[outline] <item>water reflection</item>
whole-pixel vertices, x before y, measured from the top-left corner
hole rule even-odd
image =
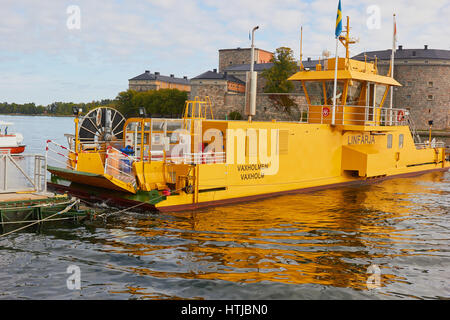
[[[66,222],[41,225],[38,231],[29,230],[0,239],[0,299],[180,299],[344,299],[367,298],[433,298],[450,297],[450,284],[448,272],[450,265],[449,245],[450,215],[450,174],[436,173],[413,178],[390,180],[369,186],[328,190],[314,193],[286,196],[244,204],[198,211],[159,215],[128,213],[108,221],[82,224]],[[17,131],[24,134],[28,153],[45,153],[45,140],[54,138],[57,143],[65,144],[64,134],[73,131],[73,118],[29,117],[4,116],[5,120],[15,122]],[[82,271],[82,291],[78,292],[68,291],[66,267],[77,264]],[[381,290],[368,291],[366,285],[366,270],[372,264],[379,265],[381,272]]]
[[[367,267],[374,262],[380,266],[382,273],[381,286],[386,287],[395,282],[405,282],[405,277],[393,271],[392,260],[417,255],[425,256],[438,254],[441,247],[448,246],[448,236],[442,234],[444,242],[434,243],[430,240],[443,231],[424,228],[422,219],[432,219],[447,212],[450,205],[448,179],[444,180],[442,172],[413,179],[399,179],[368,186],[327,190],[315,193],[286,196],[255,202],[200,211],[176,213],[169,215],[136,218],[121,231],[122,235],[113,232],[110,240],[105,241],[106,246],[105,252],[125,254],[137,257],[144,263],[126,267],[128,271],[145,277],[221,280],[243,283],[273,282],[291,284],[317,284],[327,286],[366,290]],[[442,223],[448,228],[448,221],[444,219]]]

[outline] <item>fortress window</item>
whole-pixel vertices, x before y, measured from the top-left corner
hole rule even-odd
[[[433,82],[431,81],[429,82],[428,83],[428,87],[433,87]]]
[[[387,148],[390,149],[392,148],[393,138],[392,134],[389,134],[387,137]]]
[[[428,95],[427,99],[429,100],[427,101],[432,101],[433,99],[433,95]]]
[[[404,136],[405,135],[401,134],[399,136],[399,147],[400,149],[403,148],[404,140]]]

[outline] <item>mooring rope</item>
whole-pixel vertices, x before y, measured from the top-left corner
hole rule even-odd
[[[27,228],[38,223],[43,222],[49,220],[53,217],[67,212],[74,206],[80,202],[77,198],[71,205],[70,205],[65,208],[65,209],[50,216],[41,220],[37,220],[25,226],[0,235],[0,239],[1,238],[16,232]]]
[[[48,221],[56,221],[73,219],[73,217],[62,218],[54,219],[50,219],[54,216],[68,212],[73,206],[81,201],[89,204],[89,202],[84,200],[77,199],[77,200],[63,210],[48,217],[40,220],[28,221],[20,221],[6,222],[2,222],[2,224],[20,224],[28,222],[33,222],[25,226],[0,235],[0,238],[21,230],[25,229],[31,226],[41,222]],[[104,213],[95,217],[103,218],[104,222],[108,217],[115,215],[137,208],[144,205],[149,204],[148,202],[140,202],[142,203],[114,212],[108,213]],[[149,200],[149,202],[156,200],[165,196],[166,195],[160,195],[156,197]],[[182,188],[175,190],[171,192],[177,192],[182,190]]]

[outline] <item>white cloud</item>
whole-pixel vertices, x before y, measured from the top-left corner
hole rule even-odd
[[[122,1],[96,0],[61,1],[3,0],[0,15],[0,72],[10,79],[8,87],[4,82],[0,87],[0,95],[16,101],[27,97],[10,95],[12,86],[20,87],[20,76],[26,72],[37,72],[35,86],[45,93],[37,102],[46,103],[51,99],[54,78],[65,82],[66,96],[84,99],[104,98],[98,92],[114,98],[116,88],[126,89],[127,79],[147,69],[167,74],[195,76],[218,65],[217,49],[249,46],[248,31],[257,24],[261,27],[256,36],[257,46],[269,50],[282,46],[290,46],[299,55],[299,26],[304,25],[304,54],[316,59],[325,48],[334,53],[334,27],[338,0],[230,0],[226,1],[210,0],[132,0]],[[351,16],[352,35],[362,40],[352,48],[352,55],[367,50],[387,49],[392,45],[392,14],[397,12],[397,25],[400,43],[408,48],[421,47],[426,43],[432,48],[450,49],[449,37],[450,29],[447,19],[450,14],[450,3],[446,0],[433,0],[425,3],[421,0],[362,0],[356,1],[342,0],[343,14]],[[70,5],[78,5],[81,10],[81,30],[71,30],[66,27],[67,14],[65,9]],[[379,5],[381,12],[381,30],[369,30],[366,25],[367,15],[366,10],[369,5]],[[69,84],[75,81],[82,82],[84,77],[91,87],[81,92]]]

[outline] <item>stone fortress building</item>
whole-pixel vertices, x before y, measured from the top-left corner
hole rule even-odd
[[[186,75],[182,78],[176,78],[172,73],[170,76],[166,76],[162,75],[158,72],[152,74],[148,69],[142,74],[137,76],[129,80],[129,89],[137,91],[144,91],[166,89],[177,89],[181,91],[185,91],[190,92],[191,89],[189,80]]]
[[[434,120],[433,130],[450,131],[450,50],[444,50],[430,49],[427,45],[420,49],[406,49],[399,45],[395,55],[394,78],[400,82],[403,86],[394,90],[393,108],[409,108],[417,130],[428,130],[428,120]],[[214,106],[215,118],[224,119],[233,111],[240,112],[244,119],[246,74],[250,70],[251,54],[251,48],[219,49],[219,68],[204,72],[190,80],[186,77],[177,78],[172,75],[163,77],[158,71],[153,74],[147,71],[140,75],[129,80],[129,89],[138,91],[155,90],[166,88],[173,88],[190,92],[190,98],[209,96]],[[299,120],[302,112],[306,106],[306,101],[300,84],[296,83],[295,90],[290,97],[298,107],[289,114],[277,107],[270,94],[264,93],[265,80],[260,73],[272,67],[273,52],[255,48],[255,63],[254,68],[258,75],[257,98],[257,113],[253,120]],[[353,59],[372,62],[376,60],[379,73],[388,75],[392,50],[387,50],[364,52],[353,57]],[[315,69],[319,61],[308,59],[302,62],[305,68]],[[388,99],[385,104],[390,105]],[[322,58],[320,63],[324,63]]]
[[[433,129],[440,130],[450,130],[450,50],[443,50],[431,49],[426,45],[422,49],[406,49],[401,46],[395,51],[394,78],[403,85],[394,89],[393,108],[405,108],[409,109],[413,120],[418,130],[425,130],[429,128],[428,121],[433,120],[434,122]],[[380,74],[388,75],[392,50],[386,50],[382,51],[372,51],[359,54],[352,59],[372,61],[377,60],[378,70]]]
[[[450,50],[441,50],[431,49],[426,46],[422,49],[405,49],[400,45],[395,54],[394,77],[404,86],[397,88],[394,92],[393,108],[409,108],[417,130],[428,130],[428,120],[434,120],[433,130],[450,130]],[[214,104],[217,116],[223,118],[232,111],[239,111],[243,116],[245,93],[231,90],[224,86],[219,87],[210,81],[205,81],[204,74],[192,79],[191,98],[209,95]],[[257,104],[257,114],[253,119],[258,120],[300,120],[301,110],[296,110],[290,115],[274,107],[274,103],[264,91],[265,79],[261,76],[261,72],[274,66],[270,61],[274,55],[270,51],[255,48],[255,69],[258,73]],[[236,78],[245,83],[246,77],[246,72],[250,71],[251,49],[247,48],[239,48],[235,49],[219,49],[219,71],[216,77]],[[377,61],[378,70],[380,74],[388,74],[392,50],[387,50],[366,52],[358,54],[353,59],[364,61]],[[295,92],[290,96],[301,109],[307,104],[300,86],[296,85]],[[302,62],[305,68],[313,69],[320,61],[308,59]]]
[[[239,48],[235,49],[219,49],[219,72],[224,72],[227,67],[246,64],[250,64],[251,58],[251,48]],[[268,51],[257,48],[255,48],[255,64],[260,64],[269,63],[273,57],[273,53]]]
[[[245,89],[246,73],[250,71],[251,55],[251,48],[238,48],[234,49],[223,49],[219,50],[219,71],[215,70],[206,72],[196,77],[191,80],[191,100],[197,96],[201,98],[207,95],[210,97],[213,104],[215,117],[219,119],[225,119],[232,111],[238,111],[245,119]],[[264,92],[266,82],[261,73],[274,65],[270,62],[273,57],[273,53],[266,50],[255,48],[255,62],[254,69],[258,74],[256,106],[256,115],[252,118],[258,121],[269,121],[273,119],[284,121],[296,121],[300,120],[301,114],[306,106],[306,101],[300,84],[296,83],[295,92],[288,95],[298,107],[290,110],[291,112],[287,113],[278,107],[270,95]],[[230,90],[227,86],[208,80],[206,75],[211,75],[211,73],[217,73],[216,77],[222,77],[239,81],[243,84],[242,91]],[[303,63],[306,68],[314,68],[319,61],[309,59]]]
[[[231,112],[238,111],[244,118],[245,98],[246,72],[250,71],[251,53],[251,48],[238,48],[236,49],[223,49],[219,50],[219,70],[208,71],[196,77],[191,80],[191,98],[209,96],[213,104],[215,118],[220,119],[226,119]],[[270,62],[273,57],[273,53],[259,48],[255,48],[255,69],[258,73],[257,105],[256,116],[252,119],[259,120],[269,120],[273,119],[286,120],[298,120],[300,116],[300,112],[296,112],[292,115],[285,114],[274,108],[268,96],[263,94],[265,80],[260,76],[261,72],[273,66]],[[229,84],[234,82],[239,85],[240,90],[233,90]],[[300,103],[304,104],[304,98],[302,94]]]

